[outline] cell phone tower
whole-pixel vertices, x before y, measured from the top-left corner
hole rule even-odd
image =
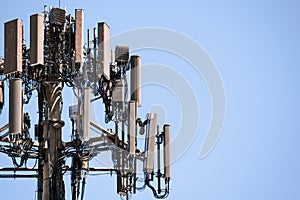
[[[170,145],[170,125],[164,125],[161,131],[157,123],[157,113],[148,113],[145,120],[138,118],[138,109],[141,105],[141,58],[137,55],[130,55],[129,46],[116,46],[113,52],[110,46],[110,27],[104,22],[99,22],[92,31],[83,29],[84,13],[82,9],[75,9],[75,17],[67,13],[64,9],[45,6],[43,14],[35,14],[30,17],[30,48],[24,42],[24,29],[21,20],[17,19],[5,23],[4,36],[4,58],[0,58],[0,114],[4,105],[4,86],[6,81],[9,91],[9,102],[8,123],[0,129],[0,152],[5,154],[12,159],[13,167],[0,168],[0,178],[36,178],[38,187],[37,200],[65,200],[65,192],[64,173],[71,172],[71,191],[73,200],[83,199],[88,174],[97,171],[106,171],[116,176],[116,192],[124,199],[130,199],[133,194],[148,187],[152,191],[155,198],[166,198],[170,192],[171,168]],[[104,105],[103,119],[105,123],[113,122],[114,126],[110,129],[105,129],[90,120],[90,104],[96,101],[101,101]],[[24,112],[24,105],[30,102],[33,91],[37,91],[38,120],[34,125],[34,133],[30,133],[31,121],[29,113]],[[76,103],[69,106],[69,114],[70,122],[63,121],[62,116],[63,99],[62,90],[70,87],[76,97]],[[101,154],[101,152],[111,152],[112,166],[103,168],[90,166],[90,161]],[[71,130],[63,130],[66,134],[71,135],[70,141],[63,141],[62,129],[67,122],[71,124]],[[30,159],[38,161],[36,168],[27,168],[26,164]],[[97,137],[90,137],[91,127],[101,134]],[[142,166],[143,178],[139,177],[137,170],[138,165]],[[143,139],[141,145],[136,144],[142,140],[136,138],[139,133]],[[139,179],[143,180],[143,186],[136,186]],[[84,46],[84,32],[87,32],[87,42]],[[142,150],[137,147],[143,146]]]

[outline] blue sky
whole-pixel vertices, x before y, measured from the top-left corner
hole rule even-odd
[[[93,28],[98,21],[106,21],[110,26],[112,35],[142,27],[159,27],[177,31],[191,38],[204,48],[215,64],[222,78],[226,93],[226,117],[221,137],[214,149],[206,158],[200,160],[198,156],[204,137],[209,125],[212,110],[209,93],[203,77],[199,76],[188,63],[177,56],[158,50],[142,50],[136,53],[142,54],[144,64],[155,63],[169,66],[188,81],[196,97],[199,110],[198,116],[200,121],[196,137],[182,157],[173,163],[173,176],[169,200],[202,199],[208,200],[299,199],[300,195],[300,149],[299,106],[300,98],[299,91],[300,81],[299,74],[300,63],[299,59],[300,51],[300,3],[296,1],[240,1],[234,0],[226,1],[159,1],[155,0],[143,2],[134,0],[125,2],[100,1],[62,0],[62,5],[67,5],[67,12],[74,13],[74,8],[83,8],[85,12],[85,28]],[[172,139],[176,138],[180,125],[181,116],[180,105],[176,99],[176,95],[159,86],[150,85],[143,88],[143,107],[140,112],[142,118],[153,105],[159,105],[165,109],[165,121],[172,124]],[[3,23],[16,18],[22,19],[25,26],[25,36],[29,42],[29,15],[42,11],[43,4],[57,6],[59,1],[24,1],[10,0],[1,7],[0,24],[0,56],[3,56]],[[0,179],[1,199],[34,199],[37,183],[33,180],[12,180]],[[85,199],[119,199],[115,192],[115,178],[108,176],[93,176],[88,179]],[[154,199],[150,191],[146,190],[132,197],[134,199]],[[8,102],[0,118],[0,126],[5,124],[8,119],[7,112]],[[0,154],[0,166],[10,166],[10,160]],[[31,105],[25,108],[35,114],[36,105],[31,101]],[[100,116],[98,122],[104,123]],[[66,199],[70,199],[69,193]]]

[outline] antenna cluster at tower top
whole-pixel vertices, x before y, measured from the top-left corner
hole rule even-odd
[[[14,166],[10,168],[0,168],[0,178],[36,178],[38,187],[38,200],[65,200],[65,172],[69,171],[71,175],[71,188],[73,200],[83,199],[88,175],[96,171],[107,171],[116,176],[116,191],[123,198],[128,199],[138,191],[148,188],[152,191],[155,198],[166,198],[170,191],[171,169],[170,144],[171,125],[165,124],[161,129],[157,124],[157,113],[148,113],[144,120],[138,117],[138,108],[142,106],[141,73],[142,68],[141,57],[137,55],[131,55],[129,46],[118,45],[112,49],[110,45],[110,27],[104,22],[99,22],[93,30],[84,31],[84,11],[80,9],[75,10],[75,16],[66,13],[65,9],[61,9],[59,0],[59,8],[45,8],[44,13],[30,16],[30,47],[25,46],[22,21],[18,19],[6,22],[5,27],[4,58],[0,60],[0,114],[5,104],[5,82],[8,82],[9,111],[7,124],[0,129],[0,152],[10,157]],[[103,119],[105,123],[113,122],[113,127],[107,130],[90,120],[90,105],[96,101],[101,101],[104,107]],[[62,91],[67,88],[71,88],[76,98],[76,103],[69,106],[69,122],[62,118],[63,102]],[[102,168],[91,166],[90,161],[97,156],[102,152],[111,152],[112,167]],[[29,112],[24,111],[24,104],[28,104],[33,97],[33,91],[37,91],[37,122],[32,122]],[[27,168],[26,164],[29,159],[38,160],[37,166],[33,168]],[[99,133],[99,137],[90,137],[91,127]],[[71,130],[62,130],[66,123],[71,123]],[[63,141],[63,133],[71,136],[69,141]],[[137,173],[138,166],[142,166],[143,177]],[[84,33],[87,33],[87,46],[84,46]],[[139,133],[144,141],[136,139]],[[34,133],[30,132],[30,127],[34,127]],[[136,184],[140,181],[144,182],[142,186]]]

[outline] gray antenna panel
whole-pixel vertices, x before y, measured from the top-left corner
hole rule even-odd
[[[90,88],[86,87],[85,89],[84,87],[84,94],[83,111],[83,134],[82,136],[84,141],[88,141],[89,139],[89,135],[90,119]]]
[[[75,12],[75,63],[83,63],[83,37],[84,19],[84,13],[82,9],[76,9]]]
[[[4,53],[5,59],[4,66],[4,72],[6,75],[9,74],[22,71],[22,43],[23,37],[22,39],[23,31],[22,24],[21,20],[17,19],[5,23],[5,36]]]
[[[137,119],[136,112],[136,102],[134,101],[130,101],[129,104],[128,126],[129,144],[129,150],[130,154],[135,155],[136,149],[136,117]]]
[[[133,100],[137,102],[138,107],[141,107],[141,98],[142,100],[141,93],[141,57],[137,55],[133,55],[130,59],[131,65],[131,83],[130,88],[131,96],[131,100]]]
[[[30,16],[30,64],[31,66],[38,65],[44,65],[44,49],[43,51],[44,45],[44,18],[43,16],[39,14],[35,14],[35,15]]]
[[[171,130],[171,126],[169,125],[164,125],[164,163],[165,179],[171,179],[171,145],[170,147],[171,143],[170,144],[171,139],[170,134]]]
[[[110,77],[110,58],[111,60],[110,51],[110,29],[108,25],[104,22],[100,22],[102,23],[98,23],[98,59],[99,71],[98,75],[104,75],[109,81]]]
[[[156,134],[157,115],[156,113],[149,113],[147,117],[148,120],[147,129],[145,141],[146,145],[145,146],[145,153],[146,153],[145,157],[144,168],[144,172],[150,174],[153,172],[154,168],[154,149]]]

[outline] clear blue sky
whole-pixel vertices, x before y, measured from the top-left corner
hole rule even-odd
[[[110,25],[112,35],[140,27],[157,27],[171,29],[190,37],[205,49],[215,64],[223,80],[226,93],[226,118],[222,135],[214,149],[205,159],[200,160],[198,156],[203,139],[208,128],[211,115],[211,108],[209,92],[202,77],[196,74],[191,66],[179,57],[166,52],[150,50],[144,50],[139,52],[143,57],[144,63],[157,63],[169,66],[184,77],[194,90],[199,110],[198,116],[200,120],[198,132],[192,144],[182,157],[173,163],[173,177],[169,199],[173,200],[192,199],[218,200],[289,199],[300,199],[300,129],[299,125],[300,101],[300,2],[295,0],[277,1],[240,1],[236,0],[222,1],[157,1],[102,1],[62,0],[62,5],[67,7],[67,11],[73,13],[75,8],[83,8],[85,12],[85,28],[93,28],[98,21],[105,21]],[[140,113],[142,118],[147,110],[151,110],[151,105],[159,105],[165,109],[165,121],[173,125],[172,139],[176,137],[181,124],[179,103],[171,92],[159,86],[151,85],[143,89],[143,108]],[[42,11],[43,5],[58,6],[58,1],[10,0],[1,6],[0,24],[0,56],[3,56],[3,23],[17,17],[22,19],[25,26],[25,38],[29,39],[29,15]],[[34,199],[36,188],[36,180],[8,180],[0,179],[1,199]],[[98,199],[120,199],[115,193],[115,179],[108,176],[96,176],[88,179],[85,200]],[[134,199],[154,199],[148,189],[132,197]],[[6,108],[0,117],[0,126],[6,124],[8,103],[6,103]],[[9,166],[10,160],[0,154],[0,166]],[[34,113],[36,107],[32,101],[31,106],[24,108]],[[98,121],[104,123],[100,116]],[[173,78],[166,75],[167,80]],[[70,199],[69,192],[66,199]]]

